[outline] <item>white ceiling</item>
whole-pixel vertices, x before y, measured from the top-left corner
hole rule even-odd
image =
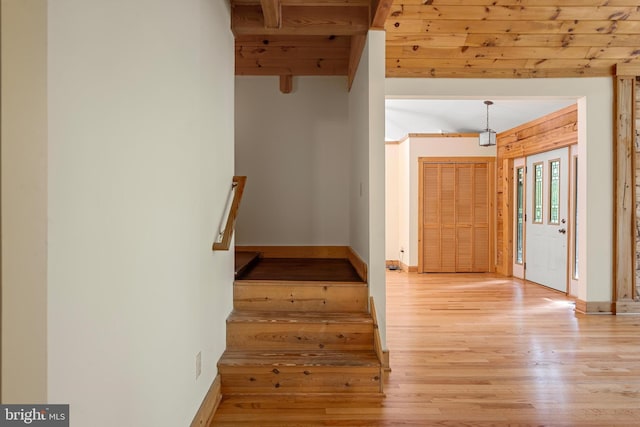
[[[393,141],[399,140],[410,133],[461,133],[478,132],[486,129],[486,106],[483,99],[466,100],[454,99],[440,100],[430,99],[386,99],[386,141]],[[489,127],[499,133],[543,116],[575,103],[576,99],[541,99],[537,98],[529,99],[490,99],[495,103],[489,107]]]

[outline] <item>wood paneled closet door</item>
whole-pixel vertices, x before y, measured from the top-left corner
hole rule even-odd
[[[493,158],[471,158],[449,159],[420,158],[419,209],[419,272],[486,272],[493,271],[493,176],[494,162]]]

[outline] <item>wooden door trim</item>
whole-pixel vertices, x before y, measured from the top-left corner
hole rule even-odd
[[[488,226],[489,240],[489,272],[495,272],[496,246],[496,184],[495,180],[496,162],[496,157],[483,157],[478,156],[474,157],[419,157],[418,160],[418,259],[418,273],[424,273],[424,249],[423,238],[424,230],[423,226],[424,218],[424,164],[486,164],[488,176],[488,204],[489,222]]]

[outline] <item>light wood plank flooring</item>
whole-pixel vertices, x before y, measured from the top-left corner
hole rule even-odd
[[[390,350],[392,371],[385,382],[386,398],[364,397],[356,399],[306,396],[267,398],[252,396],[234,397],[223,400],[212,426],[512,426],[640,426],[640,317],[603,315],[589,316],[575,315],[571,301],[561,294],[536,285],[485,274],[424,274],[389,272],[387,276],[387,343]]]

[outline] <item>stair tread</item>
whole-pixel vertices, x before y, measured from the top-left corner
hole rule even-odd
[[[223,354],[218,363],[221,366],[236,366],[251,365],[287,367],[308,366],[359,367],[380,367],[380,363],[375,352],[366,350],[358,351],[313,351],[297,352],[259,351],[249,351],[227,350]]]
[[[366,312],[300,312],[270,311],[266,312],[260,311],[233,311],[228,317],[227,322],[281,323],[341,323],[364,324],[372,324],[373,320],[370,314]]]

